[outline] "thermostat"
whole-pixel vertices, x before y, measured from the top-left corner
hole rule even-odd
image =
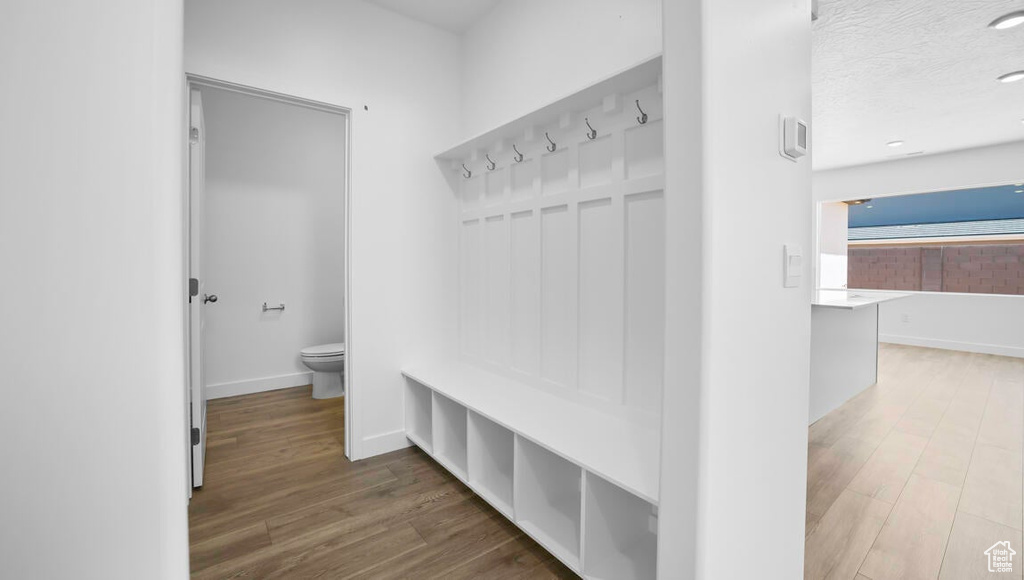
[[[795,161],[807,154],[809,134],[807,123],[799,118],[793,117],[786,117],[780,116],[780,154],[784,157],[790,160]]]

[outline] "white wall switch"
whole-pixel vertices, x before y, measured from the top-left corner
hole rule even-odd
[[[800,246],[791,244],[784,244],[784,287],[789,288],[800,287],[802,277],[803,261],[802,250]]]

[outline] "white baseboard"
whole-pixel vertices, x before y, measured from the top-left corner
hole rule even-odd
[[[362,459],[368,458],[411,446],[412,444],[406,437],[404,429],[364,438],[362,442]]]
[[[881,342],[941,349],[988,354],[1011,357],[1024,358],[1024,348],[1000,345],[970,343],[918,337],[880,334],[878,339]]]
[[[262,392],[312,384],[313,372],[305,372],[274,376],[231,382],[207,385],[206,390],[207,400]]]

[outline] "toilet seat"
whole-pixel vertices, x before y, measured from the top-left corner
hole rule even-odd
[[[333,357],[344,356],[346,348],[345,343],[330,343],[332,344],[319,345],[308,347],[300,351],[301,356],[305,358],[312,358]]]

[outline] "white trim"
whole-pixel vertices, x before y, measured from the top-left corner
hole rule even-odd
[[[308,385],[312,383],[313,372],[303,372],[230,382],[206,385],[207,400],[262,392],[300,386]]]
[[[399,429],[391,432],[367,437],[362,440],[361,451],[363,455],[357,459],[363,459],[406,448],[414,445],[406,436],[406,429]]]
[[[190,73],[186,73],[187,82],[193,85],[204,86],[223,90],[297,106],[318,111],[349,117],[351,112],[350,108],[273,91]]]
[[[351,241],[353,165],[351,161],[353,148],[352,137],[352,125],[354,121],[352,108],[309,99],[186,72],[185,95],[194,86],[206,86],[343,116],[345,120],[345,180],[343,193],[345,208],[344,215],[345,255],[344,292],[346,359],[346,371],[342,377],[345,393],[344,410],[345,424],[344,449],[346,457],[352,460],[362,457],[360,434],[361,430],[360,413],[356,412],[357,390],[348,383],[354,364],[351,320],[353,316],[351,284],[352,245]],[[186,118],[184,139],[186,158],[188,150],[188,119]],[[233,395],[211,396],[208,390],[207,399]],[[312,372],[309,380],[305,384],[312,383]],[[190,436],[186,432],[186,444]],[[185,237],[189,238],[187,228]],[[186,307],[185,316],[189,315]]]
[[[879,334],[879,342],[924,347],[996,355],[1020,358],[1024,358],[1024,348],[999,345],[962,342],[909,336],[893,335],[887,335]]]

